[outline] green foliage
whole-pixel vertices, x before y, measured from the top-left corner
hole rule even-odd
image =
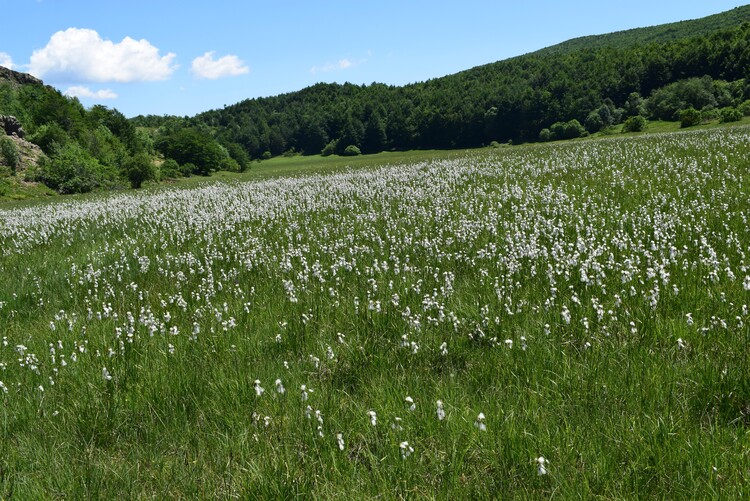
[[[191,173],[201,175],[208,175],[212,172],[220,169],[229,154],[212,138],[206,134],[194,128],[184,128],[159,139],[156,144],[156,148],[167,158],[171,158],[183,165],[190,162],[196,169]]]
[[[346,147],[342,153],[343,156],[357,156],[362,154],[361,150],[356,146],[354,145],[350,145]]]
[[[137,189],[141,188],[142,184],[147,181],[156,179],[156,170],[150,157],[145,153],[139,153],[128,159],[125,164],[125,174],[130,183],[132,188]]]
[[[322,157],[323,156],[329,156],[335,153],[337,149],[338,141],[339,140],[333,140],[326,144],[326,145],[321,152]]]
[[[20,163],[20,155],[16,144],[8,137],[3,135],[3,131],[0,129],[0,158],[6,166],[8,166],[14,175]]]
[[[170,158],[165,160],[159,167],[159,174],[161,179],[170,178],[177,178],[183,176],[179,165],[175,160]]]
[[[251,159],[248,153],[240,144],[236,143],[230,143],[225,145],[227,151],[232,160],[236,161],[236,167],[237,171],[242,172],[250,168],[251,164]]]
[[[635,115],[637,116],[632,116],[625,120],[623,124],[623,132],[640,132],[644,130],[647,124],[647,119],[640,115]]]
[[[62,127],[56,123],[52,122],[52,123],[42,125],[37,129],[35,133],[30,136],[29,140],[40,147],[47,155],[53,154],[57,148],[64,146],[72,140]]]
[[[720,110],[720,121],[723,123],[734,122],[741,121],[744,115],[742,111],[736,108],[727,107]]]
[[[587,135],[586,129],[582,126],[578,120],[574,119],[567,122],[558,122],[552,125],[550,129],[552,140],[561,140],[578,138]]]
[[[555,138],[554,137],[552,133],[549,128],[545,128],[540,131],[539,136],[539,140],[543,142],[547,142],[551,141]]]
[[[682,128],[686,128],[698,125],[702,122],[703,118],[701,112],[693,108],[689,108],[684,110],[680,111],[679,115],[680,123]]]
[[[750,116],[750,100],[746,100],[739,105],[738,108],[743,115],[744,116]]]
[[[117,172],[102,165],[87,152],[76,143],[71,142],[58,148],[51,157],[42,159],[35,179],[62,194],[75,193],[85,193],[99,187],[108,187],[116,184]]]

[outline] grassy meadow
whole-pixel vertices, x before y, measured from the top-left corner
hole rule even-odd
[[[0,498],[139,498],[496,499],[738,499],[750,497],[750,260],[750,127],[736,127],[430,155],[381,154],[378,166],[361,157],[359,165],[329,165],[316,172],[306,159],[283,159],[287,169],[256,170],[251,178],[0,207]]]

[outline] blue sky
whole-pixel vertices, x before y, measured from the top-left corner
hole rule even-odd
[[[0,33],[0,64],[41,77],[46,83],[80,99],[86,107],[97,103],[117,108],[127,116],[154,114],[192,115],[246,99],[295,91],[318,82],[384,83],[398,85],[429,79],[536,50],[572,38],[701,17],[745,4],[736,0],[630,0],[624,3],[599,0],[529,0],[517,2],[473,0],[290,1],[261,2],[234,0],[191,1],[187,0],[0,0],[0,12],[11,13]]]

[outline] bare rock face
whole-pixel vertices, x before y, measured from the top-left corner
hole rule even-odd
[[[10,82],[22,85],[29,84],[35,84],[42,85],[43,83],[41,80],[28,74],[14,71],[0,65],[0,79],[8,80]]]
[[[21,123],[13,116],[0,115],[0,129],[4,130],[5,134],[9,136],[16,136],[23,139],[25,136],[25,132],[22,127]]]

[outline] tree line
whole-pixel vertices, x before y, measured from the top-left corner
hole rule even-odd
[[[566,138],[575,133],[573,123],[583,127],[576,132],[594,132],[636,116],[661,120],[679,120],[679,113],[692,107],[710,117],[724,107],[737,107],[750,98],[750,86],[745,83],[750,62],[750,24],[744,23],[733,28],[720,30],[710,35],[628,46],[584,48],[564,54],[530,54],[478,67],[453,75],[401,87],[385,85],[317,84],[300,91],[267,98],[251,99],[189,118],[147,116],[134,118],[134,124],[165,129],[194,128],[207,131],[222,145],[242,148],[251,158],[264,158],[293,152],[305,154],[343,154],[350,145],[364,153],[392,150],[476,147],[494,142],[527,142],[550,138],[548,133],[556,129]]]

